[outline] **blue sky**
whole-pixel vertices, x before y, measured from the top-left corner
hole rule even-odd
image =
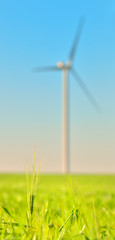
[[[1,171],[22,171],[25,167],[25,162],[31,162],[32,158],[34,144],[37,145],[38,158],[42,163],[42,171],[61,171],[61,121],[62,99],[62,84],[61,73],[36,74],[32,72],[32,69],[37,66],[56,64],[60,60],[66,62],[68,58],[80,17],[85,15],[85,22],[78,49],[75,57],[74,66],[101,106],[102,110],[101,115],[98,115],[92,107],[72,77],[70,75],[70,114],[71,158],[71,171],[82,172],[113,172],[115,165],[115,152],[114,148],[115,138],[115,93],[115,1],[87,1],[83,0],[79,1],[50,1],[36,1],[14,1],[2,0],[0,3],[0,65],[0,129],[0,153]]]

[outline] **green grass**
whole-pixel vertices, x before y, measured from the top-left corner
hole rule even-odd
[[[39,239],[44,240],[50,239],[55,240],[65,239],[92,240],[98,240],[102,239],[115,240],[115,175],[74,175],[70,176],[54,175],[38,175],[38,181],[34,173],[27,180],[25,175],[17,174],[1,174],[0,177],[0,239],[9,239],[11,240],[16,239],[27,240],[31,239],[35,240]]]

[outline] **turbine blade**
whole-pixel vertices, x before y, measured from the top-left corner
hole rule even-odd
[[[101,112],[101,109],[97,102],[91,93],[86,85],[82,80],[75,70],[73,68],[70,70],[73,76],[83,91],[90,102],[93,106],[97,112]]]
[[[81,34],[83,28],[84,22],[85,19],[83,18],[81,18],[79,23],[77,31],[75,37],[72,47],[70,53],[69,58],[69,62],[72,62],[74,59],[75,53],[78,47],[79,42]]]
[[[47,66],[43,67],[38,67],[34,68],[34,70],[32,71],[37,72],[43,72],[54,71],[58,71],[59,70],[58,67],[54,66]]]

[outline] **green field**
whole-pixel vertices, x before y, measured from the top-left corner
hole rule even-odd
[[[115,175],[75,175],[70,176],[54,175],[38,175],[38,183],[35,183],[35,176],[33,176],[31,180],[27,180],[25,175],[1,174],[0,177],[0,239],[8,239],[12,240],[15,239],[27,240],[31,239],[35,240],[39,239],[44,240],[74,239],[89,240],[87,239],[97,240],[102,239],[107,240],[115,239]],[[35,193],[34,184],[37,185],[37,190]]]

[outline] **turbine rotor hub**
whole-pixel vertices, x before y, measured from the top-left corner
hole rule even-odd
[[[60,62],[57,63],[57,67],[60,69],[64,68],[64,63],[60,61]]]

